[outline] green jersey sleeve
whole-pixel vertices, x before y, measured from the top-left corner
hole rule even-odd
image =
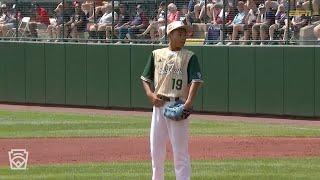
[[[142,74],[141,77],[142,80],[145,81],[152,83],[154,80],[154,71],[155,67],[154,66],[154,58],[153,53],[152,53],[149,58]]]
[[[192,83],[193,82],[203,82],[202,76],[201,73],[200,67],[197,56],[196,55],[192,55],[189,61],[187,70],[188,76],[188,84]]]

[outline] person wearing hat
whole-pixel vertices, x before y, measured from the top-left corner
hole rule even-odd
[[[163,113],[166,107],[180,101],[184,101],[184,109],[192,109],[193,103],[197,92],[203,81],[201,75],[200,66],[196,55],[190,51],[183,48],[186,40],[187,30],[187,26],[181,21],[175,21],[167,25],[167,32],[169,40],[169,46],[164,48],[155,50],[151,53],[141,77],[144,89],[146,94],[153,106],[153,110],[150,133],[150,146],[152,162],[152,180],[164,180],[164,163],[166,155],[166,143],[169,138],[173,151],[175,173],[177,180],[189,180],[191,175],[190,161],[188,149],[189,125],[189,119],[185,119],[180,121],[174,121],[165,117]]]

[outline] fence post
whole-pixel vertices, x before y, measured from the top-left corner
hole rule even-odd
[[[165,35],[164,39],[165,37],[164,41],[165,39],[165,44],[169,43],[168,42],[168,40],[167,37],[168,39],[167,34],[167,27],[168,23],[167,19],[168,7],[168,0],[166,0],[165,3]],[[161,39],[163,37],[160,37],[160,41]]]
[[[65,4],[68,2],[64,0],[63,2],[62,0],[62,20],[63,18],[62,26],[63,24],[62,29],[62,42],[64,40],[65,28],[64,24],[65,26],[65,21],[64,23],[65,19]],[[60,33],[59,31],[58,33]]]
[[[225,32],[224,34],[225,28],[225,17],[226,19],[225,15],[226,7],[226,2],[229,2],[227,0],[223,0],[223,11],[222,9],[223,13],[222,17],[223,21],[222,24],[222,28],[221,32],[223,33],[220,33],[220,39],[223,45],[224,44],[225,44],[224,40],[224,36]]]
[[[114,21],[115,16],[113,15],[115,15],[114,12],[115,12],[114,9],[114,0],[112,0],[112,23],[111,36],[112,43],[113,41],[114,27],[115,26]],[[108,38],[107,36],[106,38]]]
[[[207,10],[206,5],[207,7],[207,0],[205,0],[204,3],[205,12],[204,19],[204,23],[207,24],[207,17],[206,19],[207,15]],[[200,11],[201,13],[201,10]]]
[[[15,36],[17,41],[18,37],[19,30],[18,29],[19,27],[18,28],[19,24],[18,20],[19,22],[18,15],[18,9],[17,11],[18,4],[18,0],[15,0],[15,7],[14,7],[16,19],[15,23],[16,29],[15,34],[16,32]]]
[[[287,20],[287,25],[286,29],[287,33],[285,39],[286,37],[286,40],[285,44],[289,44],[289,36],[290,24],[290,20],[289,22],[290,18],[290,2],[291,0],[288,1],[288,5]]]

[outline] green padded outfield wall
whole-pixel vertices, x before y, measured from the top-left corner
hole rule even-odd
[[[109,46],[109,64],[108,68],[109,86],[109,106],[112,107],[131,107],[131,102],[130,98],[131,94],[131,86],[130,77],[131,73],[130,66],[131,68],[130,61],[130,55],[131,51],[130,49],[131,45],[115,45],[113,46]]]
[[[125,45],[52,43],[40,43],[0,42],[0,100],[5,102],[58,104],[105,107],[142,108],[151,108],[142,88],[140,77],[148,57],[153,49],[160,48],[164,46]],[[201,65],[205,82],[197,97],[195,104],[195,110],[211,112],[286,115],[320,117],[320,51],[318,47],[258,46],[225,46],[215,47],[205,46],[199,47],[191,46],[186,48],[194,51],[198,57]]]
[[[86,105],[86,69],[86,45],[84,44],[66,44],[66,99],[66,104],[77,105]]]
[[[320,117],[320,48],[315,48],[315,116]]]
[[[26,102],[35,103],[45,103],[45,57],[44,44],[37,43],[30,43],[25,46],[25,53],[26,75]]]
[[[18,43],[15,42],[11,43],[5,43],[4,51],[6,52],[0,57],[7,59],[4,61],[6,62],[7,84],[7,97],[9,102],[21,103],[25,103],[26,101],[26,75],[25,54],[25,43]]]
[[[314,66],[315,68],[314,59],[314,47],[284,47],[284,77],[285,81],[284,86],[284,114],[288,115],[303,116],[314,116],[314,110],[315,88],[314,84],[315,80]]]
[[[90,106],[94,106],[107,107],[108,105],[108,80],[107,82],[108,76],[107,70],[108,68],[108,46],[102,45],[92,45],[92,44],[87,46],[87,51],[86,55],[87,63],[87,85],[87,92],[87,105]]]
[[[240,47],[232,46],[234,47],[229,47],[229,112],[244,113],[255,113],[255,55],[254,48]]]
[[[209,46],[205,46],[203,49],[203,65],[202,69],[204,77],[204,83],[202,88],[203,90],[203,110],[211,112],[228,112],[228,55],[228,48],[223,47],[219,47],[213,48]]]
[[[45,87],[46,103],[49,104],[58,104],[62,105],[66,104],[66,59],[65,61],[66,56],[65,49],[65,45],[63,44],[52,44],[48,43],[46,44],[45,45],[45,63],[46,69],[45,67],[46,76]]]
[[[148,99],[145,94],[140,77],[143,71],[147,61],[150,56],[153,49],[153,46],[138,45],[133,45],[135,46],[131,46],[131,58],[130,56],[131,62],[131,76],[130,74],[131,80],[131,106],[137,108],[149,108],[151,107],[151,103],[149,103]]]
[[[284,99],[283,88],[284,81],[283,72],[284,65],[283,60],[283,48],[271,46],[266,47],[256,47],[255,49],[256,77],[255,81],[256,85],[256,113],[265,114],[283,115],[283,100]]]
[[[0,43],[0,53],[2,58],[0,58],[0,100],[1,102],[5,102],[8,101],[7,94],[7,80],[6,63],[6,58],[4,58],[4,56],[6,48],[5,49],[6,44],[4,43]]]

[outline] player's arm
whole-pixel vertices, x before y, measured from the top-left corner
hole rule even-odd
[[[154,106],[159,107],[164,105],[164,101],[162,99],[158,98],[156,94],[154,92],[154,88],[153,84],[154,78],[154,60],[153,55],[151,55],[146,65],[143,73],[141,76],[143,86],[147,96],[151,102]]]
[[[200,82],[192,82],[190,87],[187,99],[185,103],[185,108],[187,109],[191,109],[194,101],[194,97],[196,96],[197,92],[200,87],[202,83]]]
[[[191,109],[193,105],[194,99],[196,95],[198,90],[203,82],[201,72],[199,63],[197,57],[194,55],[193,55],[190,60],[188,66],[188,82],[190,86],[188,94],[188,96],[184,105],[186,109]]]

